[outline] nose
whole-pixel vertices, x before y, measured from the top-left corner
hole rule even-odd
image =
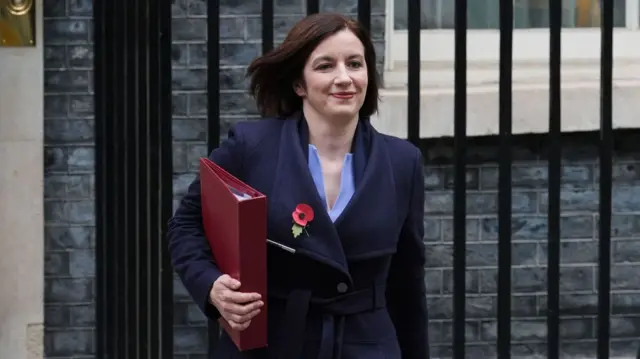
[[[349,74],[348,70],[344,64],[340,64],[342,65],[336,67],[336,75],[335,80],[336,84],[341,85],[346,85],[351,84],[352,80]]]

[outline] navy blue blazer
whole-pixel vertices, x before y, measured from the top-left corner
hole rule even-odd
[[[425,251],[423,242],[424,184],[421,152],[405,140],[378,133],[367,119],[360,119],[353,146],[355,194],[341,215],[332,222],[317,191],[307,165],[308,132],[304,118],[299,114],[289,119],[267,119],[240,123],[234,126],[221,146],[210,154],[210,159],[267,196],[269,238],[295,249],[295,254],[268,245],[268,347],[240,353],[225,332],[213,352],[213,358],[346,359],[424,359],[429,357],[425,279],[424,275]],[[206,316],[214,320],[221,316],[208,299],[213,282],[222,274],[214,262],[202,229],[200,183],[196,177],[169,223],[168,240],[173,265],[184,285]],[[306,203],[314,209],[315,217],[305,233],[295,238],[292,234],[292,213],[299,203]]]

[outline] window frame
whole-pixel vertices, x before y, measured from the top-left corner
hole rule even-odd
[[[592,28],[562,28],[562,56],[563,62],[599,61],[601,50],[601,31],[599,26]],[[640,44],[640,0],[625,0],[625,27],[614,28],[613,52],[616,59],[640,59],[640,46],[634,46],[630,44]],[[542,28],[532,28],[530,29],[514,29],[513,38],[513,62],[530,63],[549,63],[549,30]],[[420,31],[420,58],[423,63],[450,63],[454,61],[454,29],[425,29]],[[406,64],[408,52],[408,30],[394,30],[394,0],[386,0],[385,41],[385,70],[392,71],[400,64]],[[467,59],[469,63],[499,63],[499,29],[472,29],[467,31]]]

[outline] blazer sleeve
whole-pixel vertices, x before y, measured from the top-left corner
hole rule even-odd
[[[168,245],[172,264],[183,284],[203,313],[210,319],[215,320],[220,317],[220,312],[209,302],[209,294],[214,282],[223,274],[215,264],[208,242],[205,238],[201,213],[201,197],[199,174],[190,185],[186,193],[168,224]],[[209,158],[214,162],[235,176],[241,171],[242,161],[242,149],[243,145],[240,133],[236,128],[231,129],[226,140],[210,154]]]
[[[400,234],[397,251],[392,260],[387,285],[387,302],[389,312],[396,329],[398,339],[402,354],[402,359],[420,359],[429,358],[428,332],[426,295],[425,272],[424,268],[426,259],[425,248],[423,241],[424,235],[424,180],[422,156],[418,149],[414,162],[410,206]]]

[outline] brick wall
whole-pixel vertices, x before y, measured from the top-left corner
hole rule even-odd
[[[562,352],[567,356],[595,358],[597,333],[598,215],[599,178],[597,136],[582,134],[564,136],[561,202],[561,270],[560,289]],[[544,137],[519,137],[515,140],[513,173],[512,270],[512,326],[513,356],[546,358],[546,286],[548,176],[547,163],[548,154]],[[495,138],[483,144],[475,140],[469,152],[467,211],[467,326],[468,357],[481,358],[495,357],[497,298],[498,168]],[[636,342],[640,335],[639,298],[640,282],[636,266],[640,259],[640,152],[636,144],[640,138],[637,133],[623,132],[618,139],[613,171],[612,264],[612,357],[635,358]],[[427,250],[427,284],[429,295],[431,341],[434,346],[433,354],[446,356],[451,353],[453,274],[452,270],[453,150],[451,145],[437,140],[427,153],[426,180],[427,189],[425,226]]]
[[[46,287],[45,294],[46,354],[49,359],[90,358],[95,354],[94,284],[93,151],[94,138],[92,89],[91,0],[45,1],[45,145]],[[597,153],[592,140],[574,136],[567,141],[563,199],[563,303],[568,319],[563,321],[567,352],[592,354],[595,341],[595,304],[597,193]],[[523,354],[540,353],[544,339],[545,272],[544,267],[546,168],[544,146],[532,145],[518,147],[515,152],[517,161],[514,173],[514,290],[514,339],[520,343],[516,350]],[[173,82],[174,190],[177,202],[193,177],[199,156],[206,155],[206,2],[202,0],[175,0],[173,6]],[[468,175],[469,227],[468,337],[471,348],[480,358],[492,354],[495,337],[495,299],[497,176],[494,144],[474,146]],[[634,290],[640,290],[640,283],[633,274],[634,263],[640,262],[640,219],[634,212],[640,210],[639,181],[640,152],[628,146],[618,151],[615,172],[614,259],[617,263],[613,270],[614,306],[613,334],[619,339],[614,346],[615,350],[634,349],[627,339],[639,335],[638,300]],[[431,334],[436,353],[446,354],[451,337],[451,217],[452,203],[451,146],[439,142],[428,151],[426,238],[429,258],[428,281],[432,322]],[[260,52],[260,2],[221,0],[221,112],[222,134],[237,121],[255,118],[255,107],[244,93],[244,66]],[[175,357],[182,359],[204,358],[206,351],[206,324],[177,279],[175,285]],[[289,27],[306,12],[302,0],[276,0],[276,43],[281,40]],[[383,54],[384,3],[375,0],[372,26],[379,54]],[[321,9],[356,14],[355,1],[325,0]]]
[[[44,123],[45,145],[45,309],[45,351],[48,358],[65,358],[89,356],[94,353],[95,301],[94,254],[95,241],[94,224],[94,137],[92,83],[92,68],[93,54],[91,28],[92,7],[90,0],[44,1],[45,85],[45,119]]]

